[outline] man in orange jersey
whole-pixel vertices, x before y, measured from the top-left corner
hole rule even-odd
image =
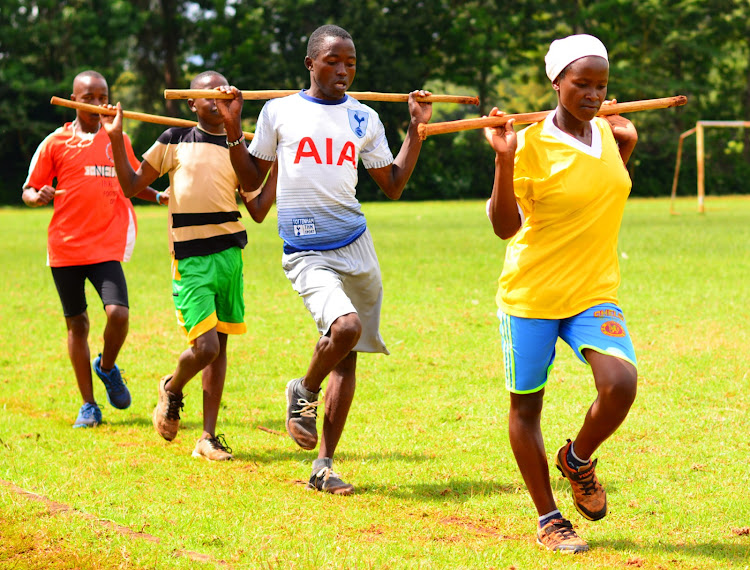
[[[103,335],[103,349],[92,365],[105,386],[110,404],[119,409],[127,409],[132,399],[115,361],[126,338],[129,325],[128,291],[121,263],[129,260],[134,246],[137,228],[133,205],[123,194],[117,180],[108,136],[101,128],[100,115],[78,110],[74,121],[64,125],[45,138],[34,154],[23,189],[22,200],[30,207],[44,206],[54,200],[54,212],[48,228],[48,260],[66,318],[68,351],[83,403],[73,427],[94,427],[102,422],[102,413],[94,397],[88,340],[89,326],[85,288],[86,278],[95,287],[102,301],[107,319]],[[73,83],[72,100],[95,105],[108,103],[108,86],[104,76],[90,69],[77,75]],[[167,195],[148,188],[139,194],[138,198],[166,204]],[[128,139],[129,158],[134,167],[139,165]]]

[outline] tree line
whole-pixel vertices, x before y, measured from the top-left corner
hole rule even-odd
[[[49,105],[50,96],[69,97],[73,76],[87,68],[102,72],[109,81],[112,101],[121,101],[125,109],[193,119],[185,102],[163,99],[164,88],[186,88],[194,74],[206,69],[218,70],[240,89],[297,89],[309,85],[309,75],[303,64],[308,35],[319,25],[332,22],[347,29],[354,38],[359,60],[353,90],[403,93],[423,87],[442,93],[478,95],[480,107],[436,104],[432,122],[482,116],[495,106],[512,113],[552,109],[557,102],[544,72],[544,56],[552,40],[574,33],[591,33],[605,42],[610,54],[609,97],[622,102],[683,94],[690,100],[685,107],[629,115],[639,130],[639,143],[630,164],[634,195],[656,196],[670,193],[678,136],[700,120],[750,120],[750,0],[597,0],[495,0],[359,0],[353,3],[336,0],[130,0],[4,0],[0,5],[0,160],[5,172],[0,182],[0,203],[17,204],[31,157],[41,140],[64,121],[72,120],[74,111]],[[492,184],[493,156],[480,130],[429,137],[403,199],[452,199],[488,197]],[[708,193],[744,193],[750,176],[750,128],[706,132],[707,186]],[[369,103],[383,118],[392,148],[398,148],[410,115],[405,104]],[[164,127],[132,121],[126,125],[138,155],[147,149]],[[679,193],[693,194],[695,186],[694,151],[686,145]],[[362,200],[385,199],[368,177],[362,175],[358,192]],[[262,102],[245,103],[245,130],[252,130]]]

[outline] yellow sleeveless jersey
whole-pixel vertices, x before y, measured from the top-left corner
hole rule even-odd
[[[592,121],[592,145],[587,146],[555,127],[552,112],[545,120],[519,132],[514,174],[514,190],[525,219],[517,234],[509,241],[496,299],[498,306],[508,314],[521,317],[557,319],[572,316],[596,304],[607,302],[617,303],[617,291],[620,279],[617,251],[618,234],[626,201],[631,189],[631,182],[608,123],[604,119],[596,118]]]

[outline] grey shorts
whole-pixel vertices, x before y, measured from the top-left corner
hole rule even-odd
[[[361,236],[349,245],[334,250],[297,252],[283,255],[282,266],[295,291],[300,295],[315,321],[320,335],[326,335],[335,320],[346,314],[357,313],[362,325],[362,333],[354,351],[389,354],[379,331],[380,315],[383,293],[380,269],[370,233],[367,229]]]

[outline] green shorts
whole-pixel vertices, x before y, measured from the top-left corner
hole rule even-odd
[[[193,344],[196,338],[216,327],[218,332],[230,334],[241,334],[247,331],[244,321],[243,273],[242,250],[238,247],[232,247],[224,251],[204,256],[196,256],[183,259],[172,259],[173,297],[178,323],[183,329],[190,344]]]

